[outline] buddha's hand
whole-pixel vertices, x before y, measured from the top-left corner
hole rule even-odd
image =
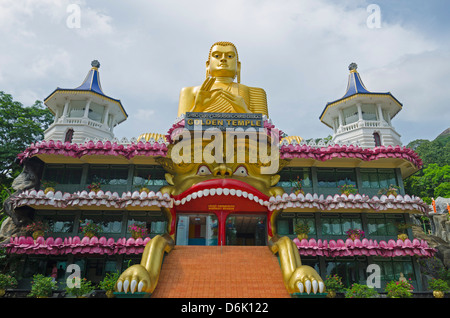
[[[131,266],[122,273],[116,283],[115,289],[119,292],[123,292],[127,293],[129,290],[131,293],[138,292],[150,292],[151,280],[150,276],[148,272],[145,267],[139,264]]]
[[[302,293],[306,291],[308,294],[312,291],[315,295],[318,292],[323,294],[325,287],[323,281],[317,272],[311,267],[306,265],[302,265],[297,267],[289,280],[289,289]]]
[[[247,106],[243,97],[238,95],[235,95],[228,91],[223,90],[225,91],[220,92],[222,93],[222,97],[228,101],[232,106],[236,113],[251,113]]]
[[[215,81],[215,77],[208,77],[201,86],[195,97],[194,105],[191,111],[194,112],[202,112],[224,91],[221,89],[217,89],[211,90],[212,87]]]

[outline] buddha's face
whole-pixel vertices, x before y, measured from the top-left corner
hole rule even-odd
[[[237,54],[234,47],[230,45],[223,46],[219,45],[215,45],[211,50],[211,54],[207,63],[207,67],[209,67],[209,72],[212,77],[235,77],[237,73],[238,69],[238,65]]]

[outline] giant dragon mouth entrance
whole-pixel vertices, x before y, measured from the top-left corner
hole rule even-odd
[[[256,246],[267,245],[267,235],[269,228],[267,224],[267,214],[268,196],[242,181],[224,178],[204,181],[196,184],[186,191],[174,197],[174,211],[177,217],[176,245],[249,245]]]

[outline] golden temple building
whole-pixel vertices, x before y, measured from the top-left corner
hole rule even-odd
[[[98,285],[109,274],[117,273],[117,280],[109,294],[119,297],[180,298],[277,298],[332,297],[334,289],[327,286],[327,277],[338,274],[345,288],[355,284],[370,284],[381,293],[387,283],[405,277],[418,292],[425,289],[419,261],[433,257],[436,251],[423,240],[414,237],[409,225],[414,224],[428,211],[428,205],[419,198],[404,192],[403,180],[421,169],[422,161],[414,151],[401,146],[399,135],[391,126],[391,120],[403,107],[390,93],[372,93],[364,86],[355,65],[351,64],[347,90],[342,98],[326,105],[319,119],[333,130],[333,139],[305,140],[299,136],[286,136],[272,121],[265,89],[242,84],[241,65],[236,46],[230,42],[218,42],[211,45],[206,65],[206,77],[181,90],[178,104],[173,107],[174,124],[165,132],[148,131],[131,140],[115,138],[114,127],[126,121],[128,116],[120,100],[104,95],[99,76],[100,63],[95,60],[83,83],[74,89],[57,89],[44,100],[56,120],[46,131],[44,140],[31,145],[17,156],[24,169],[14,183],[15,191],[5,203],[9,225],[18,229],[3,241],[8,253],[22,257],[20,288],[29,290],[35,273],[53,277],[63,287],[68,281],[69,268],[77,268],[84,278]],[[25,225],[45,224],[45,232],[35,233],[25,232]],[[375,268],[379,274],[374,281],[368,268]]]

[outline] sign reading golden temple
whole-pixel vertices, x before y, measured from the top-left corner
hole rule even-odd
[[[191,112],[187,112],[185,118],[186,125],[185,128],[189,130],[193,130],[197,128],[204,129],[213,128],[217,128],[221,130],[225,130],[228,128],[249,128],[251,127],[256,129],[263,128],[263,123],[262,114],[258,113],[207,113]]]

